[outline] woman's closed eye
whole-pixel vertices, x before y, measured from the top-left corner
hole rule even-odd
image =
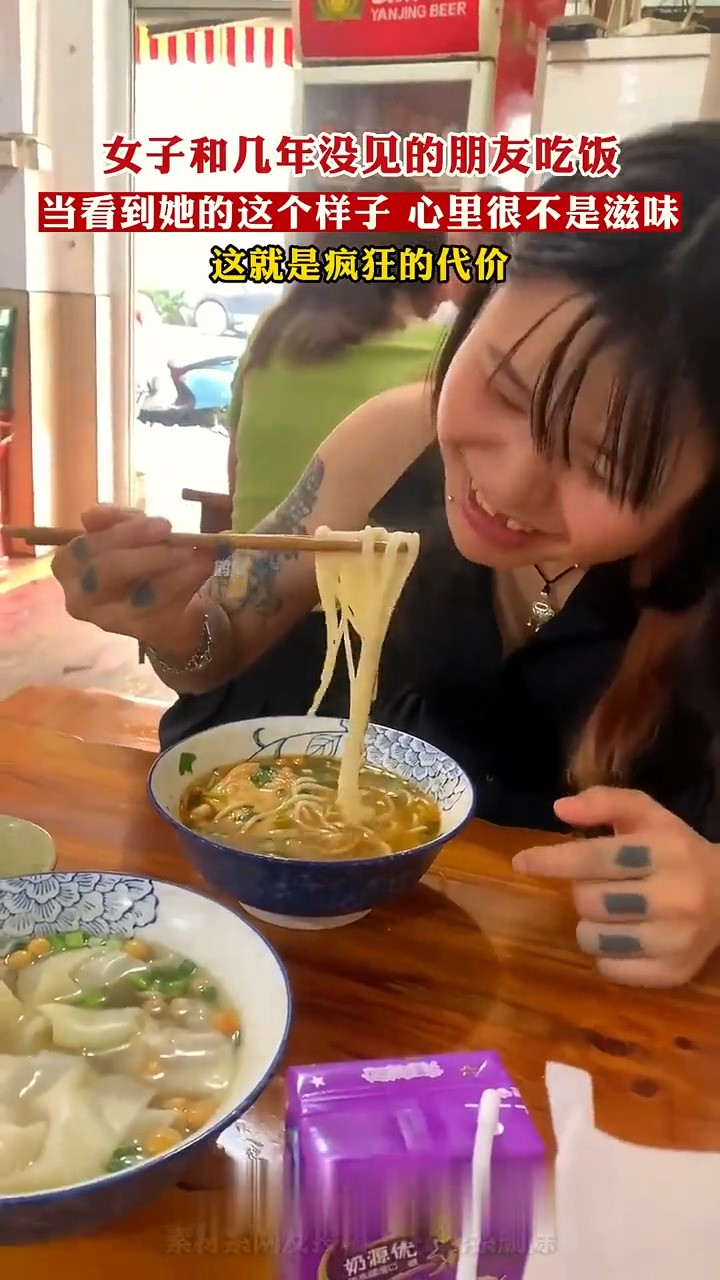
[[[590,459],[584,467],[585,472],[590,483],[599,487],[607,488],[612,476],[613,460],[609,453],[600,450]]]

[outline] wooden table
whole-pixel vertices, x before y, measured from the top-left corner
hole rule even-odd
[[[444,850],[427,882],[405,898],[344,929],[310,934],[267,928],[266,932],[289,968],[296,1010],[286,1061],[297,1063],[446,1052],[462,1047],[499,1049],[545,1138],[552,1139],[542,1080],[549,1059],[584,1067],[594,1076],[599,1124],[619,1136],[647,1144],[720,1150],[720,1016],[720,965],[714,965],[695,986],[672,994],[613,987],[599,978],[575,946],[573,914],[564,888],[518,881],[509,866],[509,855],[528,843],[528,834],[476,823]],[[187,1181],[132,1217],[89,1239],[3,1252],[4,1274],[54,1277],[101,1276],[106,1280],[183,1279],[197,1273],[199,1259],[210,1276],[274,1276],[277,1266],[260,1209],[253,1210],[263,1170],[278,1164],[282,1127],[283,1085],[278,1078],[230,1137],[235,1153],[212,1152],[192,1169]],[[0,809],[46,826],[57,840],[60,869],[92,868],[132,872],[199,884],[171,832],[150,808],[144,789],[151,755],[124,747],[89,745],[51,729],[17,721],[0,709]]]

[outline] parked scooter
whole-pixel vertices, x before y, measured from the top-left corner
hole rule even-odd
[[[162,425],[199,426],[226,431],[226,415],[231,401],[233,380],[237,364],[237,356],[225,354],[196,361],[182,367],[170,361],[168,365],[176,398],[171,405],[154,403],[155,397],[149,392],[142,397],[136,414],[142,423]]]

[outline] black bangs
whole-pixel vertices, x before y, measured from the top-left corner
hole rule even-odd
[[[431,367],[429,375],[432,410],[435,418],[442,387],[452,361],[472,329],[486,303],[495,291],[496,285],[476,281],[468,286],[463,303],[445,338],[440,345]]]
[[[680,344],[661,305],[631,305],[632,293],[607,290],[601,304],[591,300],[567,327],[549,356],[534,388],[529,425],[536,448],[542,456],[560,459],[567,467],[574,461],[573,431],[578,401],[596,358],[610,352],[618,372],[607,401],[596,406],[605,426],[602,438],[598,441],[594,484],[603,485],[613,501],[637,510],[652,502],[661,488],[679,435],[687,424],[691,411]],[[457,352],[474,327],[494,288],[479,286],[468,290],[466,301],[441,348],[431,371],[433,407],[436,412],[444,379]],[[574,297],[587,296],[579,292],[569,295],[543,315],[504,356],[509,362],[529,338]]]
[[[616,323],[591,303],[575,318],[551,352],[535,386],[531,403],[530,428],[537,451],[547,458],[561,459],[566,466],[571,466],[577,457],[574,423],[579,400],[594,362],[604,353],[611,353],[617,365],[617,373],[606,404],[597,404],[597,412],[604,422],[604,435],[597,445],[593,482],[604,487],[613,501],[637,510],[652,502],[662,487],[679,427],[677,409],[682,392],[680,361],[664,339],[661,325],[618,348]],[[507,354],[508,361],[528,339],[563,303],[544,316]]]

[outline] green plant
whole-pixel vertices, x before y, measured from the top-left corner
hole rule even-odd
[[[164,323],[173,324],[185,324],[186,320],[187,301],[184,292],[172,292],[168,290],[148,290],[147,295],[151,300]]]

